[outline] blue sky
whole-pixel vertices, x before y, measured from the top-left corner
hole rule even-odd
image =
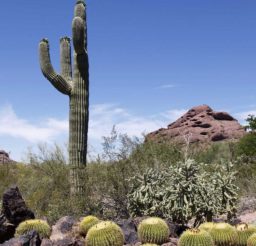
[[[200,104],[207,104],[214,109],[227,111],[233,115],[241,122],[250,113],[256,113],[256,32],[255,0],[145,0],[87,0],[89,54],[90,58],[90,144],[92,151],[98,151],[102,136],[108,135],[114,124],[120,132],[125,132],[132,136],[164,127],[190,108]],[[33,147],[40,143],[67,143],[68,98],[56,91],[42,75],[39,67],[38,56],[38,42],[45,37],[50,41],[52,63],[59,72],[59,39],[63,36],[70,36],[75,0],[70,1],[57,0],[51,1],[13,0],[0,2],[0,83],[1,87],[0,102],[0,148],[10,151],[13,158],[19,160],[24,158],[28,147]]]

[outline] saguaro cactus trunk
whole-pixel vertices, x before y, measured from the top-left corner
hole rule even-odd
[[[74,51],[73,64],[73,74],[72,76],[71,57],[71,52],[70,39],[66,37],[60,39],[61,61],[61,75],[55,72],[51,63],[49,51],[49,43],[47,39],[42,39],[39,45],[40,61],[41,70],[43,74],[57,90],[64,94],[69,96],[70,102],[69,125],[69,158],[70,170],[71,192],[73,194],[81,194],[84,190],[84,176],[86,163],[87,147],[87,140],[88,126],[89,112],[88,108],[89,104],[89,69],[87,49],[87,35],[86,12],[86,3],[82,0],[78,0],[75,7],[75,15],[72,24],[72,30]]]

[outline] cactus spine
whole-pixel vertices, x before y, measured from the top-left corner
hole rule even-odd
[[[169,238],[169,228],[165,221],[160,218],[155,217],[151,217],[144,220],[139,224],[138,229],[138,236],[141,242],[143,243],[162,244],[167,242]]]
[[[178,243],[178,246],[214,246],[214,242],[212,238],[208,232],[203,230],[197,229],[190,229],[186,231],[181,235],[181,236]]]
[[[47,78],[56,89],[62,93],[69,96],[70,102],[69,125],[69,156],[70,172],[71,194],[81,194],[84,190],[84,176],[86,163],[87,147],[88,120],[89,116],[89,67],[87,49],[87,35],[86,12],[86,5],[84,0],[78,0],[75,7],[75,15],[72,24],[73,43],[74,49],[73,74],[72,76],[71,59],[71,54],[70,39],[66,37],[60,39],[61,59],[61,75],[55,72],[51,63],[49,51],[49,43],[47,39],[42,39],[39,45],[40,64],[43,75]]]

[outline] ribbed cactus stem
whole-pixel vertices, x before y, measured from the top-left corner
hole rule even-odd
[[[71,193],[74,194],[82,195],[84,188],[85,168],[86,164],[87,146],[88,121],[89,117],[89,67],[87,49],[87,35],[85,5],[84,1],[81,0],[76,2],[74,18],[72,24],[73,43],[74,49],[73,73],[72,75],[70,39],[66,37],[60,39],[60,47],[61,53],[60,57],[61,63],[61,75],[55,72],[51,63],[49,51],[49,43],[47,39],[42,40],[39,45],[40,61],[41,69],[44,75],[58,91],[69,96],[70,100],[69,125],[69,157],[70,171]]]

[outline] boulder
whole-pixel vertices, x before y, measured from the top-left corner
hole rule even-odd
[[[185,143],[185,139],[184,136],[189,136],[190,143],[208,143],[226,140],[235,140],[239,139],[245,135],[246,133],[245,129],[232,116],[225,112],[219,112],[213,111],[213,109],[206,105],[201,105],[192,108],[186,113],[174,122],[169,124],[167,128],[162,128],[156,131],[150,133],[146,136],[146,140],[152,140],[160,143],[163,142],[170,141],[180,143]]]
[[[15,225],[16,226],[23,221],[27,220],[28,219],[34,219],[35,217],[33,212],[27,207],[25,202],[20,192],[18,187],[13,187],[9,189],[3,194],[3,200],[2,213],[8,221],[10,223]]]
[[[132,219],[122,219],[115,222],[121,227],[121,228],[124,234],[125,238],[125,244],[134,244],[138,241],[137,232],[136,226]]]
[[[51,241],[56,241],[63,240],[67,238],[70,238],[72,233],[72,229],[76,221],[73,216],[65,216],[58,220],[54,226],[53,224],[51,236],[50,237]]]
[[[2,210],[0,216],[0,243],[2,243],[11,238],[14,236],[15,230],[19,223],[28,219],[34,219],[35,217],[33,212],[26,206],[25,202],[22,197],[18,187],[13,187],[9,189],[3,194]]]

